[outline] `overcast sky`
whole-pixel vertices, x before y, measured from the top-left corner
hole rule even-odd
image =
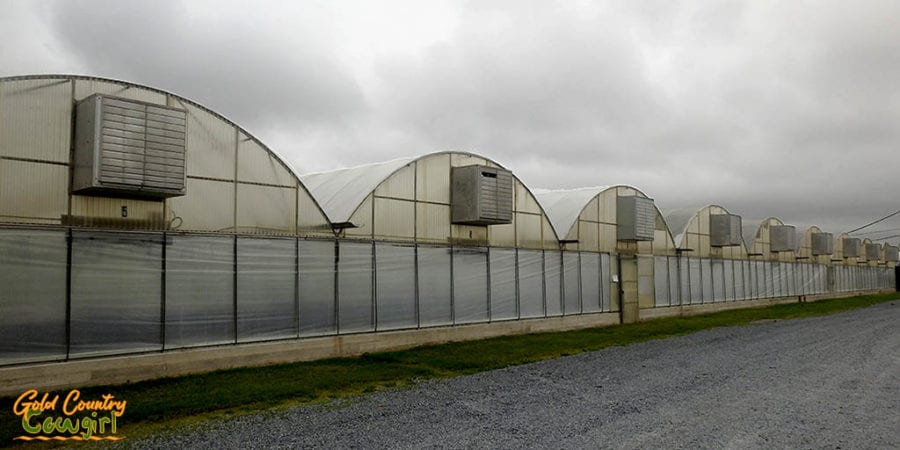
[[[472,151],[498,160],[532,188],[568,188],[622,183],[640,187],[663,209],[717,203],[753,222],[772,215],[799,226],[816,224],[837,234],[900,209],[897,173],[900,163],[900,13],[899,1],[569,1],[242,1],[0,1],[0,76],[46,73],[71,73],[124,79],[177,93],[207,106],[240,124],[305,173],[444,150]],[[900,234],[899,215],[874,228],[888,231],[868,237]]]

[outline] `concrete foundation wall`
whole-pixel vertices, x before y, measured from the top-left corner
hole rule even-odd
[[[877,290],[848,293],[842,293],[772,298],[753,300],[716,303],[644,309],[640,313],[640,320],[644,321],[667,317],[688,316],[704,314],[730,310],[770,306],[779,304],[796,303],[802,301],[809,302],[828,299],[852,297],[862,295],[895,292],[889,289],[887,290]]]
[[[338,357],[358,356],[364,353],[405,349],[417,346],[539,332],[562,331],[616,325],[621,321],[618,313],[595,314],[467,325],[450,327],[333,336],[274,342],[199,348],[135,355],[75,360],[64,362],[33,364],[0,368],[0,395],[17,395],[28,389],[49,390],[97,385],[129,383],[163,377],[178,376],[231,368],[269,365]]]

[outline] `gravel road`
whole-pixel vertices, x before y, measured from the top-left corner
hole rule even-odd
[[[900,300],[864,309],[825,317],[785,321],[781,320],[700,332],[692,335],[603,350],[459,378],[424,382],[408,389],[387,391],[329,405],[295,408],[212,422],[139,440],[122,441],[130,448],[418,448],[422,447],[537,448],[900,448]]]

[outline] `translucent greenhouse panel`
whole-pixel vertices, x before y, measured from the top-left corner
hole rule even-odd
[[[338,280],[338,309],[339,313],[338,326],[339,333],[349,333],[374,331],[374,305],[372,295],[373,272],[372,261],[372,245],[368,243],[358,243],[343,241],[339,243]]]
[[[580,257],[579,253],[571,252],[563,252],[562,257],[563,257],[564,307],[564,315],[581,314],[580,285]]]
[[[612,311],[615,305],[611,304],[613,299],[612,292],[615,288],[611,282],[612,276],[613,274],[617,274],[618,270],[612,263],[612,259],[610,255],[606,253],[602,253],[600,256],[600,261],[601,265],[600,270],[601,311]]]
[[[453,289],[454,319],[456,324],[483,322],[488,320],[487,248],[455,248],[453,255]]]
[[[3,222],[59,223],[61,216],[68,214],[69,184],[69,167],[63,165],[0,159],[0,180],[3,186],[0,190],[0,216],[4,216]]]
[[[781,297],[783,295],[782,288],[783,284],[782,269],[780,262],[773,262],[769,263],[769,267],[772,278],[772,283],[773,287],[771,296],[777,297]]]
[[[452,285],[451,274],[451,250],[447,248],[442,248],[419,246],[418,251],[418,281],[419,315],[420,327],[449,325],[453,323],[453,312],[451,296]]]
[[[703,295],[702,288],[703,284],[701,264],[701,259],[697,258],[690,258],[689,261],[690,289],[691,289],[690,296],[690,304],[701,304],[703,301]]]
[[[654,258],[654,283],[655,307],[662,307],[670,305],[669,292],[669,283],[668,262],[666,258],[658,256]]]
[[[679,271],[680,305],[689,305],[691,302],[691,286],[692,280],[690,276],[689,258],[681,256],[677,258],[678,260]]]
[[[809,281],[811,278],[809,275],[810,264],[797,264],[795,271],[797,283],[797,295],[807,295],[811,293],[809,289]]]
[[[746,261],[745,264],[746,265],[745,269],[747,272],[747,289],[747,299],[754,299],[759,298],[759,293],[757,281],[757,277],[756,262],[752,261]]]
[[[724,268],[724,261],[719,259],[710,260],[713,286],[713,302],[724,302],[726,299],[726,292]]]
[[[637,256],[638,281],[637,286],[638,302],[639,308],[649,308],[654,307],[654,278],[653,274],[654,266],[654,260],[652,256]]]
[[[516,291],[516,251],[512,249],[491,248],[489,252],[490,262],[490,320],[495,321],[517,319]]]
[[[818,277],[817,279],[818,269],[817,264],[807,264],[806,280],[807,290],[806,294],[819,294]]]
[[[295,232],[297,215],[296,188],[276,187],[237,183],[237,194],[236,227],[242,231],[261,234],[291,234]]]
[[[418,324],[416,310],[416,289],[415,280],[416,262],[415,247],[379,243],[375,245],[376,301],[376,308],[377,330],[384,330],[410,328],[415,328]]]
[[[814,271],[813,276],[815,280],[816,293],[825,293],[827,290],[827,266],[821,265],[814,265]]]
[[[608,293],[609,311],[616,312],[621,310],[621,295],[619,291],[620,286],[619,281],[619,263],[617,258],[607,254],[601,255],[601,260],[604,268],[608,267],[608,271],[606,271],[610,280],[607,284],[609,289],[605,292]],[[616,281],[612,281],[614,276]]]
[[[791,296],[793,282],[792,280],[793,272],[792,268],[793,264],[791,263],[782,263],[782,287],[784,296]]]
[[[187,110],[187,146],[190,150],[186,152],[187,175],[229,180],[233,180],[235,175],[235,163],[237,143],[237,133],[235,127],[205,111],[192,105],[179,102],[173,106]]]
[[[297,305],[296,250],[297,241],[293,239],[272,239],[238,238],[237,243],[237,336],[239,342],[247,342],[295,337],[298,335]]]
[[[286,186],[295,186],[296,182],[294,176],[286,166],[272,153],[263,148],[258,142],[240,132],[238,140],[238,154],[237,174],[238,180],[256,183]]]
[[[299,307],[298,311],[299,331],[301,336],[332,334],[336,333],[335,294],[334,288],[335,276],[335,241],[299,240],[298,245],[299,292]]]
[[[831,279],[830,283],[831,283],[830,289],[834,292],[841,292],[841,266],[829,266],[828,269]]]
[[[43,80],[28,80],[6,81],[0,84],[0,117],[4,117],[0,124],[0,156],[5,156],[70,163],[70,146],[73,103],[71,98],[72,84],[66,80]]]
[[[781,277],[774,269],[774,265],[767,261],[763,261],[763,274],[765,275],[766,291],[766,297],[775,297],[778,293],[778,288],[781,284]]]
[[[558,316],[562,314],[562,296],[561,275],[562,253],[557,251],[544,251],[545,292],[546,316]]]
[[[733,261],[734,279],[734,300],[744,300],[746,296],[745,288],[746,284],[745,279],[745,271],[746,261]]]
[[[761,261],[755,261],[754,264],[756,269],[757,283],[757,298],[767,298],[769,295],[769,285],[771,277],[767,272],[768,267],[767,267],[765,262]]]
[[[725,298],[726,301],[735,301],[735,281],[734,262],[731,260],[724,260],[723,263]]]
[[[543,255],[542,251],[518,250],[518,286],[520,309],[520,318],[545,317],[544,304]]]
[[[229,236],[203,236],[173,235],[168,237],[169,243],[166,250],[165,348],[173,348],[230,343],[235,342],[234,308],[234,238]]]
[[[742,261],[743,268],[744,290],[744,295],[743,299],[748,299],[752,298],[752,289],[753,283],[751,278],[753,269],[752,265],[753,263],[749,261]]]
[[[374,236],[381,238],[403,240],[412,239],[415,235],[415,202],[401,200],[380,198],[376,197],[374,200]]]
[[[61,359],[66,357],[66,271],[67,245],[65,231],[0,229],[0,310],[0,315],[5,319],[0,322],[0,365],[25,362]]]
[[[782,281],[783,296],[789,296],[793,295],[794,282],[793,279],[794,274],[793,267],[793,263],[781,263]]]
[[[679,270],[678,259],[675,257],[668,257],[667,260],[669,276],[669,300],[671,306],[680,305],[679,296]]]
[[[581,255],[581,285],[582,311],[587,313],[600,311],[600,282],[599,278],[600,272],[600,255],[597,253],[583,252]]]
[[[84,356],[161,350],[162,274],[162,235],[151,235],[74,232],[72,246],[71,289],[71,355]]]
[[[712,260],[708,259],[701,259],[701,273],[702,295],[702,303],[711,303],[715,301],[713,282]]]
[[[234,228],[235,196],[234,183],[228,182],[186,178],[186,195],[182,197],[175,197],[166,201],[167,212],[180,219],[173,220],[179,231],[205,231],[230,230]]]

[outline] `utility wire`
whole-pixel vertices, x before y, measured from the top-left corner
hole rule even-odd
[[[859,236],[866,236],[881,233],[900,231],[900,228],[889,228],[887,229],[883,229],[871,231],[868,231],[860,233],[855,233]]]
[[[900,214],[900,210],[898,210],[886,216],[864,225],[855,229],[851,230],[847,232],[849,234],[861,230],[890,218],[899,214]]]

